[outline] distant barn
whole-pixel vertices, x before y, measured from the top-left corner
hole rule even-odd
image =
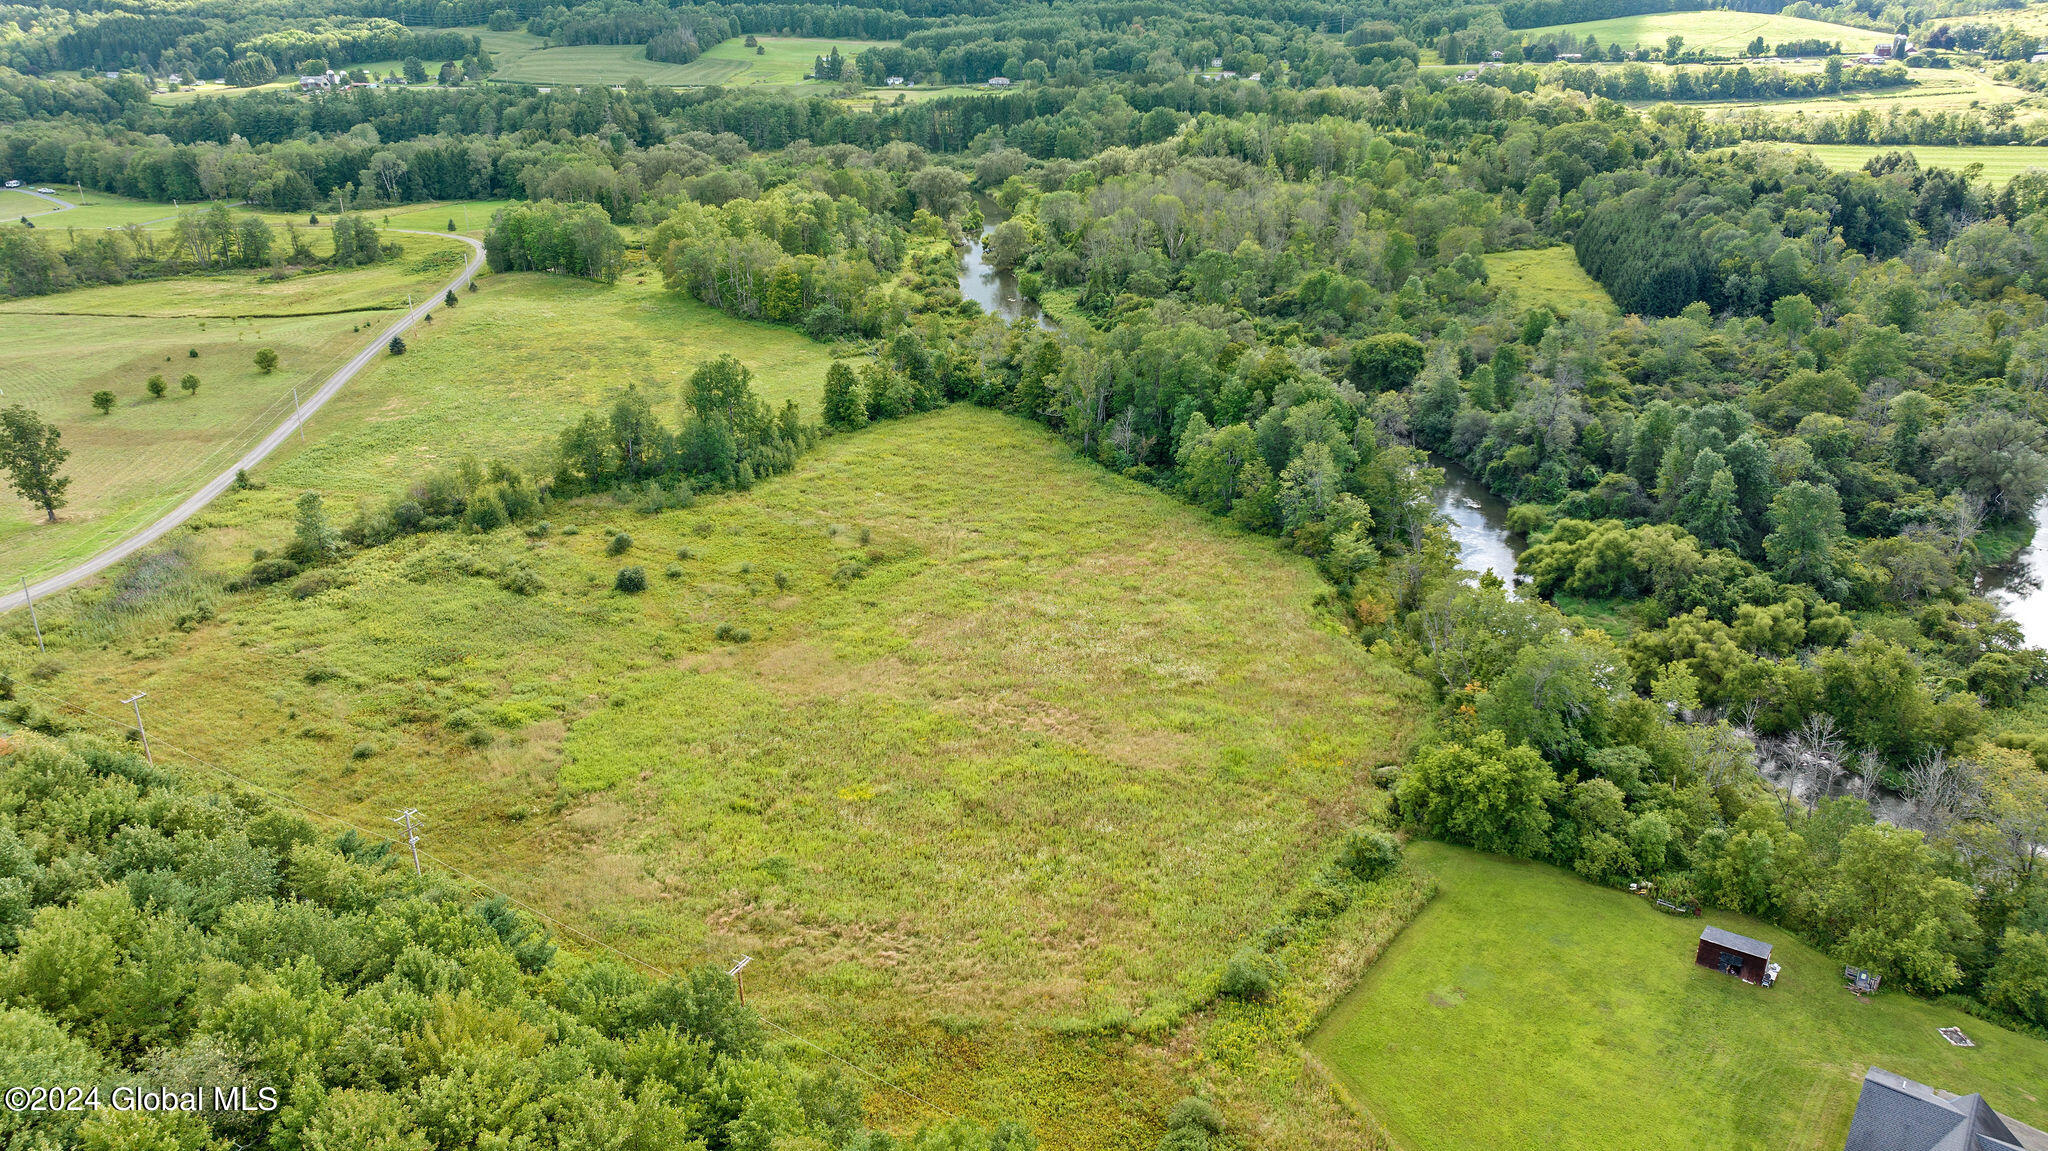
[[[1766,984],[1773,945],[1711,926],[1702,931],[1696,955],[1697,965],[1736,976],[1752,984]]]

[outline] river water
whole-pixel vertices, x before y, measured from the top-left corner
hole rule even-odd
[[[967,241],[959,283],[962,297],[976,302],[987,313],[1013,323],[1027,317],[1041,327],[1049,330],[1052,326],[1036,303],[1022,296],[1014,273],[999,271],[987,261],[984,244],[995,225],[990,222],[984,224],[979,235]]]
[[[1449,525],[1449,534],[1459,548],[1460,566],[1478,574],[1492,572],[1512,588],[1514,582],[1516,561],[1522,549],[1504,525],[1508,506],[1488,490],[1462,466],[1444,457],[1432,455],[1431,464],[1444,470],[1444,484],[1438,498],[1438,510]]]
[[[2032,541],[2007,562],[1983,570],[1978,581],[1978,589],[2020,625],[2026,643],[2031,646],[2048,646],[2048,589],[2048,549],[2048,539],[2044,539],[2037,527]],[[2034,520],[2037,526],[2048,515],[2048,500],[2035,508]]]

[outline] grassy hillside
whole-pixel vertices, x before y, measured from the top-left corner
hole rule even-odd
[[[860,1054],[961,1108],[1020,1101],[1071,1146],[1129,1145],[1116,1128],[1157,1122],[1164,1087],[1039,1092],[1043,1075],[1109,1076],[1121,1063],[1084,1044],[1043,1045],[999,1024],[1122,1021],[1176,1011],[1373,798],[1367,773],[1405,742],[1409,680],[1376,661],[1314,607],[1324,585],[1308,563],[1073,456],[1044,430],[985,410],[957,407],[827,441],[789,476],[681,511],[642,516],[607,500],[550,509],[555,534],[414,537],[347,562],[341,589],[298,601],[281,588],[217,600],[219,619],[188,632],[118,631],[107,647],[105,609],[47,607],[57,674],[33,691],[98,703],[115,679],[165,703],[151,735],[366,823],[405,803],[426,807],[431,849],[620,944],[673,963],[750,953],[749,992],[774,1017],[839,1034]],[[472,444],[459,412],[419,393],[437,371],[364,389],[337,419],[377,412],[391,424],[333,436],[268,474],[269,490],[228,495],[194,547],[203,566],[238,562],[276,530],[266,511],[308,486],[346,492],[370,465],[387,488],[443,443]],[[550,378],[537,373],[474,418],[528,418]],[[528,598],[460,573],[526,563],[548,587]],[[645,565],[654,586],[638,597],[610,590],[624,564]],[[720,642],[720,625],[746,629],[752,642]],[[623,557],[606,554],[614,531],[633,539]],[[443,329],[422,343],[470,348]]]
[[[1871,1063],[1956,1093],[1982,1092],[1996,1108],[2039,1126],[2048,1120],[2048,1045],[1895,993],[1862,1001],[1841,989],[1840,966],[1776,928],[1723,913],[1702,920],[1664,916],[1642,899],[1591,885],[1562,870],[1437,845],[1417,844],[1411,855],[1441,877],[1441,892],[1311,1041],[1348,1089],[1411,1151],[1441,1151],[1486,1146],[1778,1148],[1830,1151],[1841,1146],[1864,1071]],[[1764,990],[1692,965],[1703,922],[1771,941],[1784,970],[1776,988]],[[1980,1046],[1955,1049],[1935,1032],[1961,1024]]]
[[[493,56],[495,81],[549,85],[621,84],[634,76],[658,86],[725,85],[795,85],[803,82],[818,55],[828,54],[835,44],[843,55],[851,58],[874,42],[762,36],[757,39],[764,52],[745,47],[741,37],[721,42],[687,65],[648,60],[644,45],[548,46],[545,40],[522,31],[478,33]]]
[[[461,264],[467,249],[451,241],[408,236],[405,256],[373,267],[309,274],[271,283],[254,273],[189,276],[0,301],[0,368],[7,403],[24,403],[57,425],[69,450],[70,502],[54,526],[10,493],[0,516],[0,581],[46,573],[88,554],[170,507],[252,445],[289,412],[294,385],[308,393],[353,353],[403,308],[408,293],[434,292]],[[116,393],[118,406],[106,416],[91,408],[91,395],[102,389]],[[260,347],[277,351],[282,366],[268,375],[252,362]],[[144,385],[151,374],[163,374],[170,390],[162,400],[149,397]],[[202,381],[198,393],[188,396],[177,385],[188,372]]]
[[[1491,284],[1516,294],[1527,305],[1544,304],[1560,312],[1575,308],[1591,307],[1611,312],[1616,308],[1605,289],[1582,268],[1570,246],[1561,245],[1548,248],[1490,253],[1484,257]]]
[[[1866,50],[1879,40],[1890,41],[1889,33],[1816,20],[1716,9],[1699,11],[1659,13],[1531,28],[1523,33],[1529,40],[1564,32],[1583,40],[1587,35],[1596,36],[1602,45],[1619,43],[1628,48],[1664,46],[1669,36],[1682,35],[1685,47],[1723,55],[1744,53],[1753,39],[1761,34],[1769,44],[1814,39],[1839,43],[1849,55]]]
[[[1892,151],[1903,151],[1913,153],[1924,168],[1937,166],[1960,170],[1972,164],[1982,164],[1985,178],[1994,184],[2002,184],[2024,171],[2048,167],[2048,146],[1919,146],[1825,145],[1787,145],[1812,152],[1830,169],[1840,171],[1861,169],[1873,156]]]

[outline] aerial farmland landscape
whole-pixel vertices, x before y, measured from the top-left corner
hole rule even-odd
[[[1461,1151],[1491,1148],[2048,1151],[2048,546],[2035,538],[2048,501],[2048,6],[2017,1],[1369,0],[1363,5],[859,0],[834,5],[520,0],[54,0],[0,17],[0,1147],[25,1151],[582,1151]]]

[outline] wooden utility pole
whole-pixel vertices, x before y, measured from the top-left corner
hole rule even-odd
[[[416,876],[422,874],[422,870],[417,846],[418,836],[414,821],[418,814],[417,809],[409,808],[401,812],[399,816],[392,817],[390,821],[396,823],[403,823],[406,831],[406,840],[410,849],[415,868]]]
[[[40,631],[39,622],[28,583],[24,574],[22,578],[22,586],[25,599],[28,607],[38,644],[39,653],[46,654],[43,637]]]
[[[154,767],[153,757],[147,737],[143,718],[140,708],[140,701],[146,698],[146,693],[140,692],[125,701],[132,706],[137,720],[138,735],[144,748],[147,762]]]
[[[750,957],[743,955],[734,966],[729,969],[728,974],[735,979],[739,1005],[744,1006],[744,987],[742,971],[751,961]]]

